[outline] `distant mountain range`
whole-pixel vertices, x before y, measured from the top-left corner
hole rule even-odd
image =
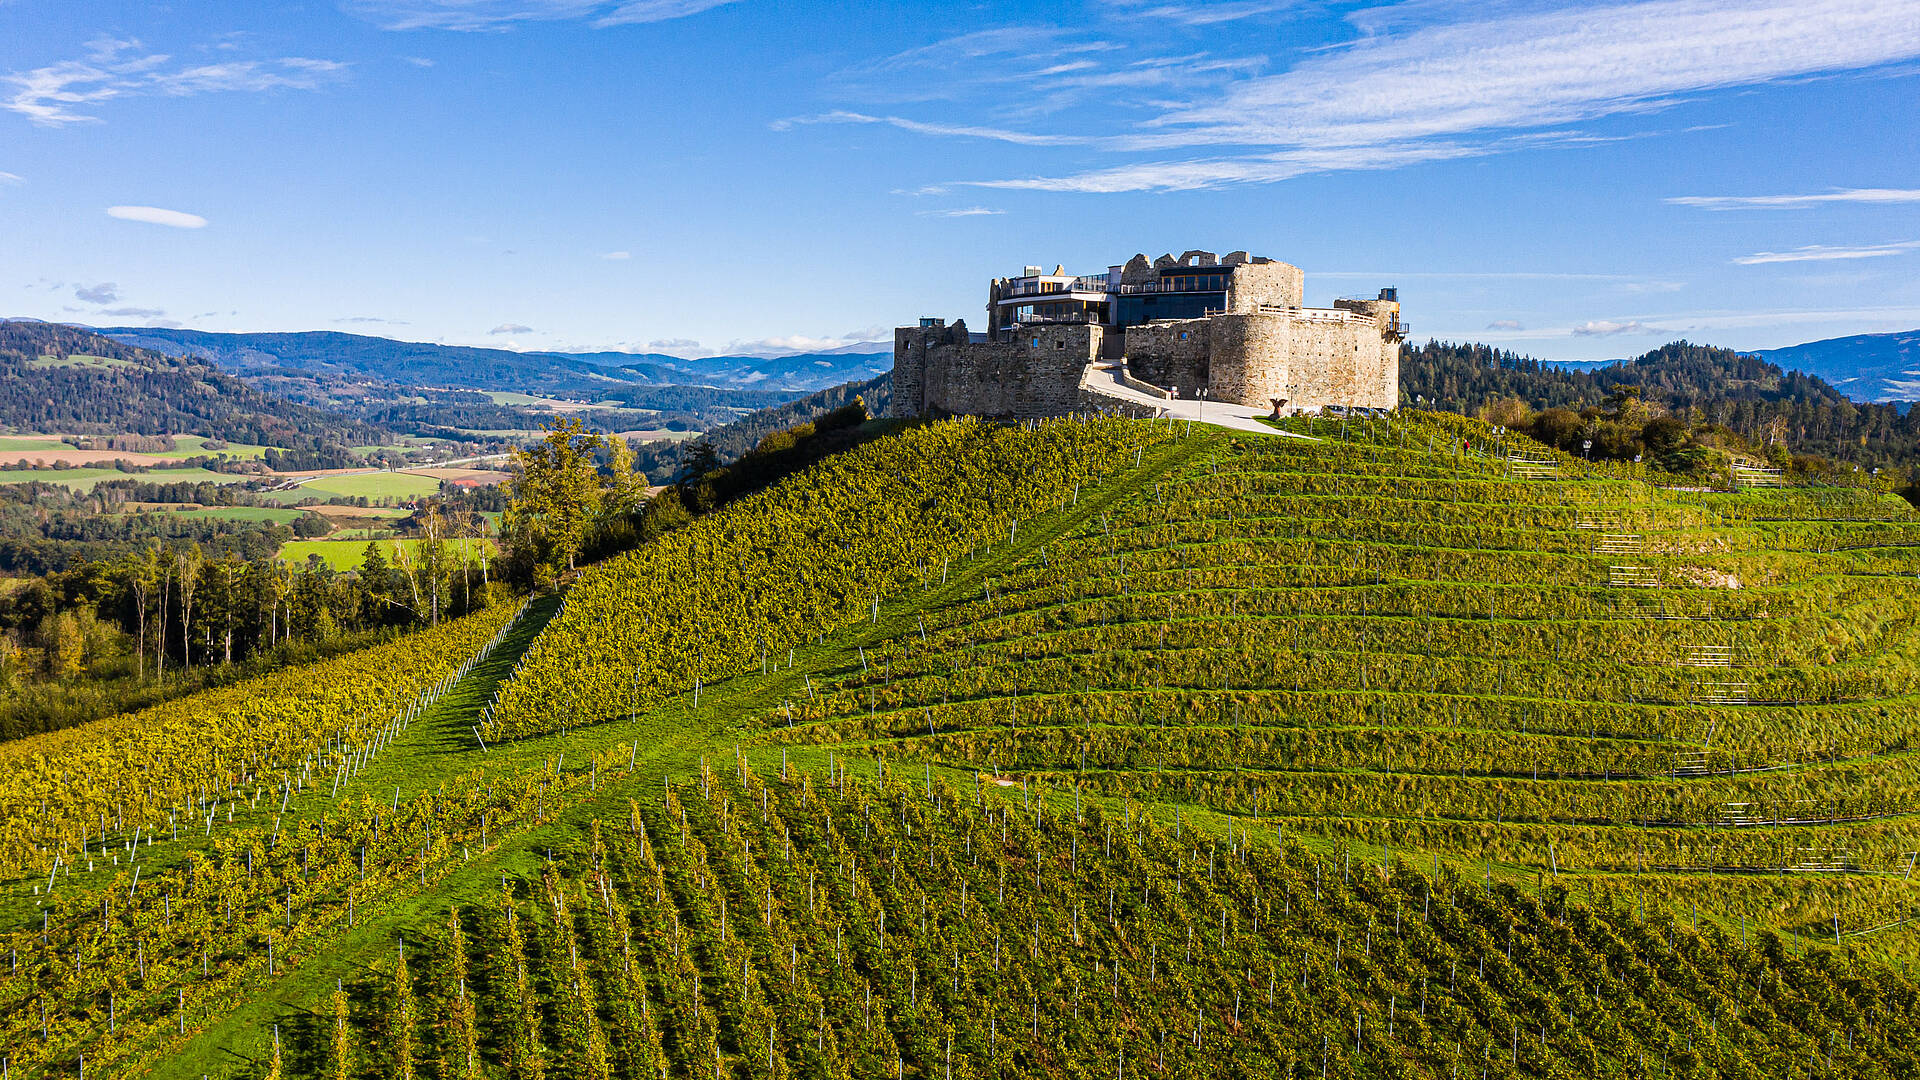
[[[219,333],[182,329],[110,327],[97,330],[102,335],[168,355],[199,357],[243,377],[288,374],[433,387],[530,393],[569,397],[596,397],[621,386],[693,385],[735,390],[780,391],[797,395],[871,377],[891,368],[891,352],[838,350],[774,356],[720,356],[691,359],[652,353],[599,352],[587,353],[531,352],[413,342],[334,332],[262,333]]]
[[[1920,402],[1920,330],[1848,336],[1774,349],[1747,351],[1786,371],[1795,371],[1822,379],[1851,400],[1862,402]],[[1610,366],[1627,364],[1632,361],[1625,359],[1592,361],[1549,361],[1553,366],[1573,371],[1595,372]]]
[[[332,458],[342,456],[347,445],[382,443],[391,437],[387,429],[262,393],[247,383],[200,360],[165,355],[72,326],[44,322],[0,321],[0,428],[16,431],[106,435],[193,433],[234,442],[258,444]]]
[[[1920,401],[1920,329],[1903,332],[1849,336],[1758,352],[1761,357],[1783,368],[1819,376],[1856,401]]]

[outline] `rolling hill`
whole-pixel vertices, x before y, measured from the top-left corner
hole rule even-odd
[[[266,395],[206,364],[164,355],[76,327],[40,322],[0,321],[0,426],[15,431],[85,434],[196,434],[231,442],[313,451],[327,447],[377,443],[390,437],[383,429]]]
[[[688,359],[662,354],[610,352],[579,353],[530,352],[413,342],[334,332],[266,333],[216,333],[181,329],[104,327],[101,334],[171,355],[200,357],[242,377],[286,373],[427,387],[526,392],[562,396],[619,397],[622,388],[682,386],[803,393],[874,375],[891,367],[891,353],[803,353],[774,357],[728,356]]]
[[[1786,368],[1816,375],[1858,400],[1908,402],[1920,399],[1920,330],[1895,333],[1859,335],[1825,340],[1777,349],[1761,350],[1757,354],[1769,362]]]
[[[1903,968],[1915,951],[1914,637],[1920,522],[1907,504],[1861,488],[1675,491],[1636,467],[1588,465],[1451,415],[1404,413],[1389,421],[1295,424],[1291,439],[1118,419],[903,425],[585,573],[563,596],[481,615],[352,658],[7,748],[0,844],[6,940],[21,960],[0,982],[0,1035],[24,1075],[69,1075],[76,1066],[157,1076],[1387,1076],[1911,1076],[1920,992]]]

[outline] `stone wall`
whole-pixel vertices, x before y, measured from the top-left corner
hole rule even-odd
[[[1298,267],[1278,261],[1268,261],[1263,263],[1248,262],[1232,268],[1226,299],[1226,310],[1231,313],[1249,313],[1257,311],[1263,305],[1283,307],[1301,307],[1304,295],[1304,272]]]
[[[1397,405],[1397,349],[1384,349],[1380,329],[1370,320],[1328,320],[1285,315],[1253,316],[1255,320],[1274,324],[1285,343],[1284,353],[1290,360],[1288,376],[1269,396],[1289,398],[1289,408],[1318,408],[1334,405],[1392,408]],[[1396,361],[1383,367],[1381,358],[1391,354]]]
[[[961,323],[941,337],[922,339],[918,328],[903,328],[896,332],[895,387],[918,385],[918,396],[904,397],[895,389],[895,415],[977,415],[993,417],[1028,417],[1062,415],[1081,406],[1080,383],[1087,368],[1099,355],[1103,333],[1101,327],[1077,324],[1026,328],[1016,341],[970,343]]]
[[[1125,330],[1125,353],[1130,373],[1148,383],[1175,391],[1183,398],[1193,398],[1214,378],[1209,364],[1212,351],[1211,319],[1193,319],[1136,325]]]

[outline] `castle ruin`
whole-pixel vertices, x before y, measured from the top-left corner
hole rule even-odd
[[[1287,414],[1336,406],[1390,409],[1398,406],[1398,347],[1405,334],[1395,289],[1382,289],[1376,298],[1337,300],[1331,309],[1303,306],[1304,275],[1299,267],[1238,251],[1219,258],[1209,251],[1191,251],[1151,261],[1141,254],[1101,275],[1048,274],[1031,265],[1018,277],[995,279],[990,286],[985,333],[930,318],[896,330],[892,396],[896,416],[967,414],[1004,417],[1054,416],[1088,406],[1088,395],[1117,384],[1164,398],[1203,398]]]

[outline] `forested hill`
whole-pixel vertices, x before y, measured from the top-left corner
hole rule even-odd
[[[76,327],[42,322],[0,321],[0,427],[21,431],[81,434],[198,434],[223,440],[307,451],[382,442],[389,434],[380,428],[266,395],[201,362],[164,356]]]
[[[1637,387],[1642,400],[1696,424],[1721,425],[1756,443],[1777,435],[1798,454],[1811,454],[1867,467],[1920,465],[1920,417],[1887,403],[1855,403],[1820,377],[1785,370],[1755,355],[1678,341],[1629,360],[1585,370],[1560,366],[1481,344],[1431,342],[1402,351],[1401,385],[1402,403],[1475,414],[1492,403],[1517,398],[1536,410],[1559,408],[1599,415],[1619,387]]]

